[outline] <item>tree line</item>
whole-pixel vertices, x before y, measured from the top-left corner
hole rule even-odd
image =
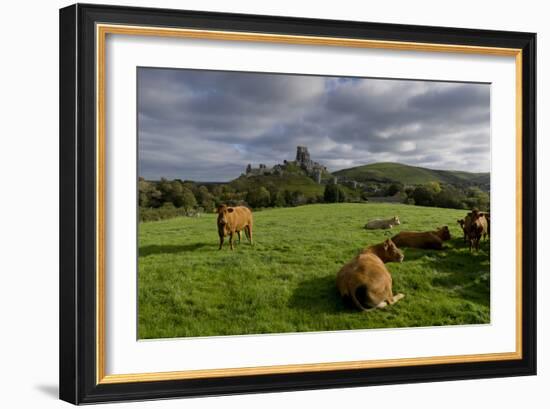
[[[271,185],[263,186],[251,186],[244,190],[239,190],[230,184],[201,184],[189,181],[160,179],[160,181],[150,181],[140,178],[138,183],[140,215],[140,221],[158,220],[180,216],[197,216],[205,212],[209,213],[214,211],[218,204],[223,203],[233,205],[244,204],[256,209],[275,207],[289,207],[317,203],[356,202],[368,202],[369,196],[365,191],[338,184],[331,183],[324,185],[322,194],[307,194],[298,190],[290,190]],[[481,210],[489,210],[489,194],[476,187],[459,187],[431,182],[427,184],[415,186],[407,186],[397,183],[390,184],[384,188],[384,196],[398,196],[400,202],[415,205],[462,209],[477,208]]]

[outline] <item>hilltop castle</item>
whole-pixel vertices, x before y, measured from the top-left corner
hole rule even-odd
[[[259,168],[253,168],[251,164],[247,165],[245,173],[247,177],[253,176],[274,174],[277,175],[283,175],[289,166],[292,165],[297,166],[318,183],[321,183],[322,173],[327,172],[327,168],[319,163],[312,160],[306,146],[297,146],[296,159],[293,161],[289,161],[285,160],[283,164],[278,164],[272,167],[268,167],[264,164],[259,164]]]

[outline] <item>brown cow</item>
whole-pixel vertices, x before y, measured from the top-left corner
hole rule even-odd
[[[383,308],[389,304],[393,304],[403,298],[404,294],[398,294],[394,296],[392,290],[392,278],[390,273],[384,263],[395,261],[401,262],[404,258],[403,254],[391,240],[388,239],[382,243],[371,246],[363,250],[360,254],[344,265],[337,275],[336,283],[341,296],[347,300],[351,300],[356,307],[362,311],[368,311],[375,308]],[[361,299],[364,299],[364,305],[358,300],[358,291]]]
[[[489,232],[489,223],[484,213],[473,210],[472,213],[472,221],[468,232],[469,244],[470,251],[472,250],[472,246],[477,251],[479,251],[479,244],[482,237],[486,239]]]
[[[471,212],[467,213],[467,215],[462,219],[457,220],[457,222],[461,227],[463,231],[463,239],[464,243],[469,242],[469,234],[473,220],[473,214],[477,214],[485,216],[487,223],[487,236],[491,235],[490,234],[490,212],[482,212],[474,208]]]
[[[403,231],[392,237],[392,241],[399,247],[407,247],[427,249],[434,249],[439,250],[443,248],[443,242],[451,239],[450,232],[448,226],[443,226],[434,231],[424,232],[417,232]]]
[[[469,213],[462,219],[457,220],[457,222],[460,226],[462,228],[463,234],[463,241],[466,243],[468,240],[468,234],[472,220],[471,213]]]
[[[251,245],[253,244],[252,231],[253,219],[251,210],[243,206],[229,207],[223,204],[218,206],[217,211],[218,215],[217,224],[220,241],[219,250],[221,250],[223,245],[225,236],[229,236],[230,249],[233,250],[233,238],[235,233],[237,233],[240,243],[240,233],[243,229]]]

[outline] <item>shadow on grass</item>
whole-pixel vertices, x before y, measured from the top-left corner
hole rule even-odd
[[[335,275],[329,276],[312,278],[301,282],[291,296],[288,304],[290,308],[305,310],[316,313],[333,313],[347,311],[341,298],[338,293],[335,282]]]
[[[480,251],[469,251],[469,245],[463,242],[462,238],[456,238],[444,243],[444,248],[439,250],[431,249],[423,249],[407,247],[403,247],[399,248],[405,253],[405,262],[419,259],[426,256],[431,257],[441,258],[442,260],[453,254],[458,255],[463,259],[468,256],[472,260],[482,261],[487,259],[489,255],[490,247],[489,241],[482,241],[480,244]]]
[[[150,255],[159,254],[172,254],[190,251],[194,251],[205,247],[209,247],[213,250],[217,250],[219,244],[214,242],[207,243],[203,243],[199,242],[185,245],[153,245],[143,246],[139,248],[139,257],[145,257]]]
[[[463,243],[462,237],[450,241],[447,248],[438,251],[409,248],[405,250],[405,258],[404,262],[418,260],[428,269],[435,272],[429,283],[432,287],[439,288],[451,293],[460,298],[480,305],[489,306],[490,298],[490,282],[489,263],[490,241],[481,241],[480,251],[470,252],[467,244]]]
[[[449,252],[447,255],[436,262],[434,267],[439,274],[431,280],[434,287],[446,288],[461,298],[485,306],[489,306],[490,302],[490,284],[489,257],[487,253],[477,253],[467,254],[456,252]]]

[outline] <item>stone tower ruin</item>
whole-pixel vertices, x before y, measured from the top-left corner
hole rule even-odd
[[[310,155],[306,146],[297,146],[296,161],[298,164],[307,166],[311,161]]]

